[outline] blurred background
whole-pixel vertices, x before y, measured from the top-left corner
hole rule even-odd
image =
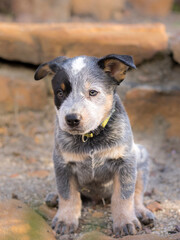
[[[180,10],[180,4],[179,0],[148,0],[150,1],[142,0],[111,0],[113,1],[106,0],[102,1],[88,0],[85,1],[81,0],[45,0],[47,1],[39,0],[27,0],[23,1],[17,0],[1,0],[0,7],[1,21],[12,22],[12,21],[19,22],[60,22],[83,21],[91,21],[95,22],[99,21],[124,22],[128,21],[132,23],[140,22],[155,21],[159,20],[168,22],[170,19],[177,16]]]
[[[170,231],[175,231],[175,226],[179,224],[180,214],[180,189],[179,185],[180,179],[179,175],[180,163],[180,95],[180,0],[61,0],[0,0],[0,165],[0,200],[5,202],[13,197],[28,203],[37,209],[42,204],[47,193],[56,189],[54,178],[53,164],[51,159],[53,146],[54,119],[55,115],[50,77],[38,82],[33,81],[34,72],[38,65],[59,56],[64,55],[71,57],[78,55],[91,55],[99,57],[112,53],[132,55],[137,66],[136,70],[129,71],[125,80],[117,90],[125,106],[129,116],[135,137],[136,142],[144,144],[150,152],[152,161],[151,167],[150,182],[147,192],[146,199],[147,204],[152,201],[159,202],[161,211],[155,213],[158,220],[157,226],[148,231],[163,235],[168,235]],[[106,226],[99,230],[111,236],[111,231],[105,232]],[[104,225],[108,221],[104,215]]]

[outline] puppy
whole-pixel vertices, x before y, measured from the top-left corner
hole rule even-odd
[[[41,64],[36,71],[35,76],[35,80],[39,80],[45,77],[49,73],[53,74],[52,83],[56,113],[55,142],[53,157],[59,200],[59,208],[52,222],[52,227],[58,234],[73,233],[78,227],[78,220],[81,215],[81,194],[85,196],[96,200],[101,199],[111,198],[111,205],[113,221],[113,231],[117,237],[130,234],[136,234],[141,227],[139,220],[145,223],[153,222],[154,218],[153,214],[143,206],[143,194],[147,185],[148,175],[148,154],[143,146],[134,144],[131,128],[127,114],[116,92],[117,87],[124,79],[128,68],[136,68],[134,64],[131,56],[111,54],[101,58],[85,56],[81,56],[73,58],[59,57],[49,62]]]

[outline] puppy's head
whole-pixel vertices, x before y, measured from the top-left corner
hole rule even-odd
[[[115,55],[111,54],[99,59],[99,58],[85,56],[81,56],[73,58],[60,57],[46,63],[41,64],[36,71],[35,76],[35,80],[39,80],[45,77],[49,73],[53,73],[52,86],[54,93],[54,99],[56,111],[59,121],[59,125],[62,130],[74,134],[84,134],[94,130],[108,117],[112,109],[113,103],[113,97],[116,87],[124,80],[126,72],[129,67],[135,68],[132,57],[125,55]]]

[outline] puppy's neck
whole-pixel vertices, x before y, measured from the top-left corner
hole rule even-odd
[[[82,142],[84,142],[88,141],[89,138],[92,138],[100,134],[100,132],[104,130],[110,119],[112,115],[115,111],[115,109],[114,107],[111,111],[111,112],[108,116],[95,130],[91,131],[88,133],[82,135]]]

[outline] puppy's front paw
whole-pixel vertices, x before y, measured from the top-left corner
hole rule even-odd
[[[74,216],[70,214],[66,214],[63,210],[64,214],[63,215],[59,209],[55,217],[53,218],[52,223],[52,228],[55,232],[55,233],[59,235],[59,234],[62,235],[70,233],[74,233],[77,229],[79,224],[78,217]]]
[[[113,230],[116,237],[119,237],[129,235],[133,235],[137,233],[137,230],[138,232],[141,228],[141,225],[138,219],[135,217],[131,219],[121,217],[117,220],[113,222]]]

